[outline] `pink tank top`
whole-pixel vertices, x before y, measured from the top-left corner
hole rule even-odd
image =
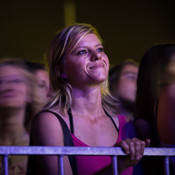
[[[80,175],[92,175],[98,172],[108,166],[112,163],[112,160],[110,156],[76,156],[76,164],[78,165],[77,168],[77,174]],[[124,116],[118,115],[119,121],[119,132],[118,137],[116,143],[121,141],[122,140],[126,138],[126,134],[123,126],[124,126],[126,122]],[[72,135],[74,146],[78,146],[88,147],[88,145],[87,145],[80,140],[72,134]],[[128,168],[122,172],[122,175],[132,175],[133,169],[133,167],[130,167]],[[114,146],[113,144],[112,148]]]

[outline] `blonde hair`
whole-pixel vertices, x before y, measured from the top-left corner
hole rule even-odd
[[[95,34],[99,39],[102,43],[102,40],[99,34],[96,29],[92,25],[83,23],[76,23],[74,24],[69,26],[60,31],[59,32],[55,38],[54,38],[48,51],[47,60],[49,69],[50,81],[50,86],[52,94],[52,100],[48,106],[49,107],[51,107],[57,104],[58,104],[61,109],[69,109],[71,105],[72,101],[72,90],[71,86],[61,75],[63,71],[63,63],[65,55],[69,55],[85,35],[90,34]],[[102,84],[101,88],[102,90],[103,104],[110,104],[111,98],[109,101],[109,97],[110,95],[108,89],[108,85],[107,81],[103,83]]]

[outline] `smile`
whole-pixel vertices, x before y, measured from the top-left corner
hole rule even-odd
[[[89,69],[100,68],[105,66],[102,64],[96,64],[89,67],[91,68]]]

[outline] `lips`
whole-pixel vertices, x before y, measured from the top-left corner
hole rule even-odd
[[[104,67],[105,66],[101,63],[97,63],[99,64],[94,64],[89,67],[89,69],[92,69]]]
[[[7,92],[5,93],[0,93],[0,98],[12,98],[16,96],[16,93],[11,92]]]

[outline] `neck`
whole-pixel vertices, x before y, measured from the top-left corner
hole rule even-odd
[[[71,107],[73,112],[77,114],[82,114],[86,116],[98,116],[103,112],[104,112],[102,107],[101,98],[102,100],[101,92],[100,88],[92,88],[85,91],[84,91],[77,89],[74,88],[73,91],[73,96],[72,107]]]
[[[24,125],[24,122],[25,110],[21,110],[17,109],[9,110],[5,109],[7,110],[2,110],[2,113],[0,115],[0,143],[6,145],[16,144],[26,132]]]

